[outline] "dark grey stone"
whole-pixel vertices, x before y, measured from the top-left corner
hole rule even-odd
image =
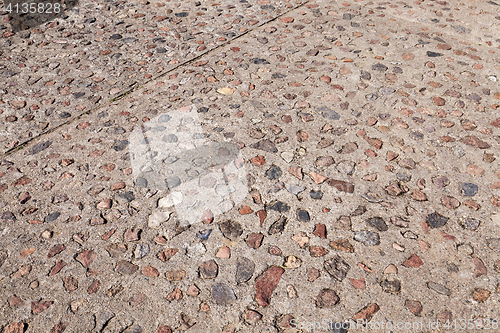
[[[226,220],[228,221],[222,222],[218,225],[223,235],[227,238],[231,240],[236,240],[242,234],[243,230],[240,223],[230,220]]]
[[[282,176],[282,170],[277,166],[273,165],[266,171],[265,175],[268,179],[272,180],[277,179]]]
[[[443,56],[443,54],[441,53],[429,51],[427,51],[427,56],[430,57],[436,57]]]
[[[231,303],[235,300],[236,300],[236,296],[233,290],[225,284],[221,283],[218,284],[212,287],[212,298],[216,304],[221,305],[227,305]]]
[[[388,67],[380,63],[379,63],[372,65],[372,70],[381,71],[385,71],[389,68]]]
[[[373,218],[368,218],[366,221],[368,225],[375,228],[379,231],[387,231],[388,229],[388,227],[385,221],[380,217],[371,217]]]
[[[299,221],[304,222],[309,222],[310,220],[310,216],[308,212],[306,210],[298,209],[297,212],[297,216]]]
[[[274,201],[266,205],[266,209],[277,211],[281,213],[286,212],[290,209],[290,206],[280,201]]]
[[[113,148],[115,151],[119,151],[123,150],[129,145],[129,141],[127,140],[119,140],[121,141],[117,141],[113,147]]]
[[[135,196],[132,191],[128,191],[117,195],[116,197],[117,201],[121,202],[122,203],[127,203],[133,201],[135,198]]]
[[[311,198],[317,200],[321,200],[323,196],[323,192],[319,191],[315,191],[311,190],[310,193],[309,192]]]
[[[255,270],[255,263],[251,260],[247,258],[243,257],[241,257],[237,259],[236,271],[235,280],[237,284],[239,284],[244,283],[250,280]]]
[[[38,153],[48,148],[52,143],[52,141],[45,141],[47,142],[40,143],[35,145],[28,150],[28,155],[33,155]]]
[[[270,64],[267,60],[259,58],[255,58],[251,60],[254,64]]]
[[[438,228],[443,226],[448,222],[449,218],[446,217],[441,215],[436,212],[427,216],[427,222],[431,228]]]
[[[60,212],[55,212],[50,214],[45,218],[45,222],[52,222],[56,220],[61,214]]]
[[[462,195],[467,196],[473,196],[477,194],[478,192],[478,187],[476,184],[470,183],[462,183],[461,186],[461,191]]]
[[[331,109],[327,107],[319,107],[315,110],[319,111],[324,118],[332,120],[336,120],[340,119],[340,115],[338,113]]]
[[[329,274],[334,278],[339,281],[341,281],[346,277],[348,272],[350,269],[350,265],[338,255],[328,260],[325,260],[324,264],[324,268],[327,272]]]
[[[401,290],[401,285],[400,281],[396,280],[391,280],[393,281],[388,280],[384,280],[380,283],[380,287],[381,286],[383,291],[387,293],[399,293]]]
[[[281,217],[271,225],[269,229],[268,234],[271,235],[283,232],[285,227],[287,223],[287,218],[283,216],[279,216]]]

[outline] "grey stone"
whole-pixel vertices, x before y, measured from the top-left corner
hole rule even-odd
[[[129,141],[127,140],[119,140],[113,145],[113,149],[116,151],[121,151],[125,149],[129,145]]]
[[[338,255],[337,255],[332,258],[328,260],[325,260],[324,264],[324,268],[327,272],[330,275],[334,278],[339,281],[342,281],[347,275],[350,269],[350,265],[343,259]]]
[[[226,220],[228,221],[222,222],[218,225],[223,235],[227,238],[231,240],[236,240],[243,232],[243,230],[240,223],[230,220]]]
[[[461,183],[461,191],[462,195],[467,196],[475,196],[478,192],[478,187],[476,184],[470,183]]]
[[[50,214],[45,218],[45,222],[52,222],[56,220],[61,214],[60,212],[55,212]]]
[[[381,280],[380,286],[381,286],[383,291],[387,293],[399,293],[401,290],[401,284],[399,280],[383,280],[382,282]]]
[[[274,165],[273,165],[266,171],[265,175],[268,179],[272,180],[277,179],[282,176],[282,170],[278,167]]]
[[[269,229],[268,234],[271,235],[283,232],[285,227],[287,223],[287,218],[284,216],[280,216],[280,218],[271,225]]]
[[[171,120],[171,116],[168,115],[168,114],[164,114],[162,115],[158,118],[158,122],[163,123],[167,122]]]
[[[239,257],[237,260],[235,280],[237,284],[239,284],[244,283],[250,280],[255,270],[255,263],[251,260],[247,258],[243,257]]]
[[[489,248],[498,252],[500,252],[500,238],[489,238],[491,239],[487,239],[486,241]]]
[[[127,203],[133,201],[135,198],[135,196],[132,191],[128,191],[117,195],[114,199],[120,203]]]
[[[287,189],[289,192],[295,195],[296,195],[305,190],[305,187],[301,186],[294,185],[290,185]]]
[[[427,287],[432,290],[438,293],[444,295],[449,296],[451,295],[451,291],[446,287],[440,284],[433,282],[427,282]]]
[[[252,145],[251,144],[251,148],[261,150],[272,153],[277,153],[278,151],[275,144],[274,143],[267,139],[263,140],[262,140]]]
[[[181,183],[181,181],[179,177],[177,176],[169,176],[171,177],[167,177],[167,184],[170,189],[174,188],[180,185]]]
[[[387,231],[388,229],[388,227],[385,221],[380,217],[371,217],[373,218],[368,218],[366,221],[368,225],[373,227],[382,232],[383,231]]]
[[[350,327],[349,322],[330,322],[328,328],[330,333],[347,333],[349,328]]]
[[[96,314],[94,314],[95,320],[95,326],[93,332],[102,332],[105,327],[111,319],[115,317],[114,313],[110,311],[104,311]]]
[[[142,333],[143,331],[142,327],[137,324],[133,324],[123,331],[122,333]]]
[[[310,215],[307,210],[298,209],[297,212],[297,216],[299,221],[304,222],[309,222],[310,220]]]
[[[212,287],[212,298],[216,304],[221,305],[227,305],[231,303],[236,300],[236,296],[234,292],[230,287],[223,283],[219,283]]]
[[[5,262],[8,257],[8,252],[5,250],[0,250],[0,267],[2,267],[2,266]]]
[[[473,218],[461,218],[459,222],[462,227],[469,230],[476,230],[479,226],[481,223],[481,221],[477,219]]]
[[[140,259],[146,256],[150,251],[149,245],[147,244],[138,244],[134,252],[134,255],[136,259]]]
[[[370,72],[365,71],[361,71],[361,78],[365,80],[371,80],[371,76]]]
[[[355,233],[354,240],[355,240],[362,243],[367,246],[372,246],[380,244],[380,238],[378,234],[378,233],[368,231],[364,230],[365,231],[360,231]]]
[[[290,209],[290,206],[280,201],[274,201],[266,205],[266,209],[271,210],[277,211],[281,213],[286,212]]]
[[[372,66],[372,70],[379,71],[387,71],[388,67],[380,63],[378,63],[373,65]]]
[[[351,161],[340,161],[337,165],[336,167],[339,172],[349,175],[351,175],[353,174],[356,163],[355,163]]]
[[[52,143],[52,141],[46,141],[42,143],[40,143],[35,145],[29,149],[27,154],[29,155],[33,155],[38,153],[48,148]]]
[[[446,217],[441,215],[436,212],[433,213],[427,216],[426,220],[430,227],[433,228],[438,228],[443,226],[448,222],[449,218]]]
[[[135,186],[138,187],[144,188],[148,186],[148,182],[145,178],[139,177],[138,177],[135,182]]]
[[[166,142],[167,143],[174,143],[178,141],[178,137],[174,134],[169,134],[164,136],[163,135],[162,141]]]
[[[336,120],[340,119],[340,115],[338,113],[331,109],[327,107],[318,107],[316,110],[320,112],[323,117],[330,120]]]
[[[319,191],[315,191],[311,190],[309,193],[311,198],[317,200],[321,200],[323,196],[323,192]]]

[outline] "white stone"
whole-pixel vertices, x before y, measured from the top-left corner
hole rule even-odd
[[[294,153],[292,152],[282,152],[281,155],[282,159],[286,161],[284,162],[291,163],[289,162],[293,161],[294,157]]]
[[[159,211],[150,215],[148,219],[148,226],[151,228],[158,228],[161,224],[161,223],[166,221],[170,218],[171,212],[163,212]]]
[[[193,245],[188,245],[186,248],[188,257],[193,258],[198,257],[202,255],[206,252],[206,247],[201,243],[197,243]]]
[[[165,208],[173,206],[179,204],[183,201],[183,196],[181,192],[171,192],[169,196],[159,199],[158,204],[159,208]]]

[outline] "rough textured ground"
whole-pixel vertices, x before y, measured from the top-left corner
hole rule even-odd
[[[328,332],[324,324],[368,319],[372,325],[422,322],[424,327],[393,332],[498,331],[500,293],[500,168],[498,163],[500,140],[500,3],[493,1],[345,1],[273,2],[271,1],[210,2],[136,1],[98,2],[82,1],[64,17],[28,31],[10,33],[9,23],[0,16],[0,105],[2,153],[0,171],[0,327],[5,332],[309,332],[313,322],[322,322],[314,331]],[[391,331],[358,325],[348,332]]]

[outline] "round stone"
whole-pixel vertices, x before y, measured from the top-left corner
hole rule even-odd
[[[212,298],[216,304],[223,305],[227,305],[231,303],[235,300],[236,300],[236,296],[234,292],[230,287],[223,283],[220,283],[212,287]]]

